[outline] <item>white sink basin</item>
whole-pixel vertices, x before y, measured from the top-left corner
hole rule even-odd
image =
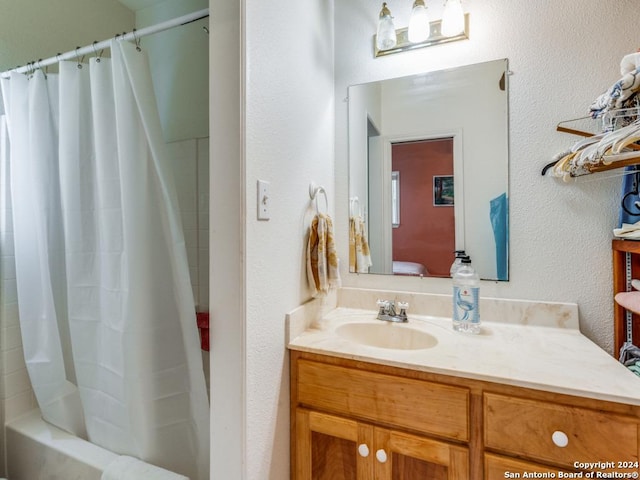
[[[438,343],[437,339],[433,336],[425,332],[400,324],[380,321],[380,323],[349,323],[341,325],[335,330],[336,334],[347,340],[364,345],[387,349],[406,350],[416,350],[432,348]]]

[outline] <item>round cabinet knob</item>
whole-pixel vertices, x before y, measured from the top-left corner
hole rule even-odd
[[[368,446],[365,444],[360,444],[358,447],[358,452],[361,457],[368,457],[370,452]]]
[[[377,460],[381,463],[385,463],[387,460],[387,456],[386,452],[382,449],[378,449],[380,450],[377,450],[376,455]]]
[[[568,436],[563,432],[561,431],[554,431],[552,435],[552,440],[555,445],[561,448],[563,448],[567,446],[569,442]]]

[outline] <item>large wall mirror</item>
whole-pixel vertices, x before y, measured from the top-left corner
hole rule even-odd
[[[465,250],[481,278],[488,280],[508,280],[508,64],[506,58],[478,64],[358,85],[349,86],[349,203],[350,225],[350,272],[364,273],[448,277],[455,250]]]

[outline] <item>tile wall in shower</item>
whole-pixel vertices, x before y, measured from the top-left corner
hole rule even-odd
[[[205,312],[209,310],[209,138],[200,138],[169,143],[170,154],[173,161],[177,194],[183,225],[192,286],[197,311]],[[203,365],[207,381],[209,387],[209,352],[202,351]]]
[[[14,252],[14,241],[11,211],[9,168],[5,153],[7,146],[6,130],[3,118],[0,118],[0,428],[0,477],[5,476],[5,423],[35,408],[36,404],[23,356],[18,313]]]

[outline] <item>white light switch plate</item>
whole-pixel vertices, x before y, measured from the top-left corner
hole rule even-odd
[[[257,216],[258,220],[270,220],[270,201],[271,203],[270,195],[269,182],[262,180],[258,180],[257,185]]]

